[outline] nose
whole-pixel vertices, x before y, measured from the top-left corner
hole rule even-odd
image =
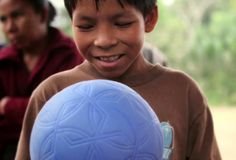
[[[97,32],[96,33],[95,39],[94,41],[94,45],[100,48],[104,49],[108,49],[114,46],[118,43],[118,41],[112,27],[106,26],[102,26],[104,27],[99,28]]]

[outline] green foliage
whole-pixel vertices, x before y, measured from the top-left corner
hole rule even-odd
[[[198,28],[197,32],[197,36],[194,44],[190,52],[184,59],[184,66],[188,72],[201,81],[204,89],[210,99],[212,103],[221,103],[236,104],[236,72],[235,68],[236,56],[236,49],[235,45],[236,39],[236,32],[235,28],[236,22],[236,15],[232,12],[220,11],[216,11],[212,13],[211,18],[209,23]]]
[[[172,7],[166,7],[162,2],[164,1],[159,1],[158,5],[159,11],[159,18],[158,23],[154,31],[146,35],[146,41],[150,42],[150,43],[159,48],[165,53],[168,58],[169,64],[174,66],[178,65],[175,63],[180,59],[181,59],[182,55],[178,53],[182,53],[185,51],[185,47],[179,47],[183,45],[183,39],[186,35],[186,29],[187,29],[185,25],[180,17],[176,16],[175,11],[170,8]]]
[[[164,0],[159,2],[159,22],[154,32],[153,32],[147,36],[146,40],[158,47],[165,53],[168,58],[170,66],[181,69],[191,75],[198,83],[203,90],[211,105],[236,105],[236,71],[235,67],[236,57],[236,28],[235,30],[236,22],[236,2],[233,0],[218,0],[214,1],[208,0],[196,3],[193,1],[180,0],[171,6],[164,5]],[[185,16],[181,13],[185,12]],[[200,8],[207,8],[204,10]],[[197,12],[193,13],[195,9]],[[186,5],[187,2],[190,5]]]

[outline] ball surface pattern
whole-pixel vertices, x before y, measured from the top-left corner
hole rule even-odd
[[[159,119],[146,101],[136,92],[127,86],[120,83],[108,80],[90,80],[77,83],[67,87],[53,96],[52,98],[47,101],[39,113],[35,121],[31,135],[30,142],[30,155],[32,160],[161,160],[163,151],[163,137],[160,125]]]

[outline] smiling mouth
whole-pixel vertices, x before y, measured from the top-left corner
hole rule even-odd
[[[96,57],[98,60],[106,62],[113,62],[118,60],[122,55],[117,55],[113,56],[104,56]]]

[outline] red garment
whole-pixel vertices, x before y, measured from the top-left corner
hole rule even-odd
[[[58,30],[54,28],[50,27],[49,32],[49,41],[48,46],[40,58],[32,72],[29,72],[26,67],[22,60],[22,53],[13,46],[9,46],[5,48],[0,50],[0,99],[6,96],[10,97],[10,100],[7,104],[4,115],[0,115],[0,149],[4,142],[9,142],[18,140],[24,115],[28,102],[30,96],[32,92],[37,86],[41,82],[49,76],[57,72],[72,68],[76,65],[80,64],[83,60],[76,48],[73,41],[68,37],[64,35]]]

